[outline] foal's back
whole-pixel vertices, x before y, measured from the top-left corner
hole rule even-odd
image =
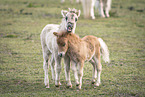
[[[99,54],[100,48],[100,42],[99,42],[97,37],[90,35],[86,36],[81,39],[86,42],[87,46],[88,51],[87,49],[88,52],[86,53],[88,53],[87,58],[87,60],[90,60],[95,54]]]

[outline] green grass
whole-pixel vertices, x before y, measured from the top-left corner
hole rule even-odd
[[[74,97],[75,96],[79,97],[86,96],[90,97],[103,96],[128,96],[136,96],[144,97],[145,95],[145,55],[145,5],[144,7],[145,1],[143,0],[113,0],[112,4],[112,8],[110,13],[111,17],[109,18],[100,18],[97,14],[95,20],[83,19],[83,13],[81,4],[70,4],[68,0],[64,4],[60,4],[60,0],[0,0],[0,97],[16,96],[20,97],[31,96],[39,97],[40,96],[46,96],[50,97],[55,96],[70,96]],[[62,16],[61,15],[61,9],[67,10],[68,7],[80,9],[82,13],[77,23],[76,33],[81,37],[88,35],[93,35],[101,38],[105,41],[109,48],[110,54],[111,63],[107,64],[102,61],[103,69],[101,77],[101,85],[95,89],[91,84],[92,70],[92,66],[87,62],[84,67],[84,73],[82,90],[78,91],[76,90],[74,76],[71,70],[71,78],[73,86],[71,89],[66,89],[64,70],[62,67],[61,80],[62,86],[56,88],[52,79],[51,78],[51,70],[49,71],[50,85],[50,89],[46,89],[43,82],[44,75],[43,68],[43,62],[41,46],[40,39],[40,33],[44,26],[51,23],[56,24],[60,24]],[[63,61],[62,66],[63,68]]]

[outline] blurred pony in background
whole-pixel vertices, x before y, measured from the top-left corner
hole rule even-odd
[[[65,1],[66,0],[61,0],[61,3],[64,3]],[[80,1],[81,0],[76,0],[76,3],[79,3]],[[73,3],[73,0],[70,0],[71,3]]]
[[[82,0],[83,10],[84,14],[84,18],[90,18],[90,15],[92,19],[95,19],[94,10],[94,6],[95,8],[96,10],[98,7],[100,16],[104,18],[104,17],[110,17],[109,12],[111,8],[111,0]],[[105,9],[105,13],[104,15],[104,11]],[[106,13],[106,16],[105,15]]]

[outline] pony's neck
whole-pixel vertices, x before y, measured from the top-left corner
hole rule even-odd
[[[72,33],[75,33],[76,25],[75,23],[74,26],[72,30]]]
[[[66,24],[65,18],[63,18],[58,31],[59,32],[66,30],[67,22]]]

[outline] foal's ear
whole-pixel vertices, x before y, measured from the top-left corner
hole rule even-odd
[[[58,37],[59,36],[57,32],[53,32],[54,35]]]
[[[66,17],[66,14],[69,12],[65,10],[61,10],[61,13],[63,17]]]

